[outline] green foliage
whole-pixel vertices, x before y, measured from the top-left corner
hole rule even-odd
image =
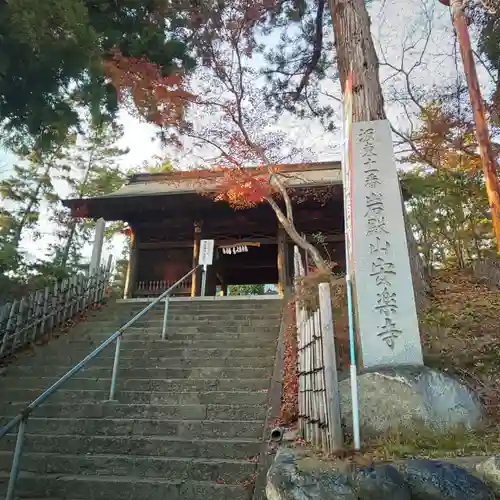
[[[321,118],[324,124],[330,129],[334,128],[333,119],[334,110],[329,104],[325,105],[325,100],[320,92],[321,82],[328,76],[328,70],[334,66],[335,53],[332,37],[326,30],[331,27],[331,17],[326,0],[309,1],[305,0],[287,0],[277,3],[260,27],[265,35],[273,34],[273,43],[257,45],[257,50],[262,52],[266,63],[262,71],[268,81],[264,91],[267,103],[279,113],[286,109],[302,118],[312,116]],[[274,43],[277,38],[279,43]]]
[[[170,160],[166,159],[168,160],[159,160],[156,164],[148,165],[145,170],[148,173],[166,173],[173,172],[174,168]]]
[[[60,162],[64,156],[64,148],[59,147],[49,153],[39,154],[32,151],[24,156],[21,162],[13,167],[13,171],[10,176],[0,181],[0,199],[3,205],[0,216],[0,272],[4,273],[18,268],[21,257],[19,253],[19,245],[24,231],[30,230],[35,241],[39,236],[37,229],[41,209],[44,203],[52,203],[58,199],[54,189],[53,180],[53,174],[55,170],[64,171],[68,168]]]
[[[88,109],[97,122],[103,117],[114,117],[118,107],[116,91],[104,76],[102,62],[111,58],[113,49],[118,48],[125,56],[136,57],[144,56],[152,62],[158,64],[166,75],[179,66],[187,70],[194,66],[194,61],[188,53],[188,31],[182,29],[187,24],[187,16],[179,9],[169,9],[162,12],[161,3],[154,0],[102,0],[98,2],[91,0],[11,0],[0,4],[0,117],[11,132],[11,141],[25,144],[28,137],[34,140],[30,145],[45,149],[55,142],[63,142],[69,130],[78,128],[81,124],[80,107]]]
[[[496,78],[495,90],[491,100],[490,113],[491,120],[498,126],[500,126],[500,10],[497,6],[495,14],[486,12],[478,4],[471,9],[471,17],[477,30],[477,43],[479,51],[486,60],[487,65],[493,78]]]
[[[76,143],[69,153],[67,160],[72,166],[65,179],[71,189],[68,197],[80,198],[102,196],[115,191],[122,186],[126,179],[126,175],[119,169],[119,161],[129,150],[118,147],[118,143],[123,136],[123,130],[111,123],[105,122],[97,126],[91,126],[86,136]],[[87,241],[92,241],[95,225],[95,221],[87,219],[79,220],[72,218],[66,209],[60,206],[56,206],[53,215],[53,221],[57,223],[56,241],[51,247],[54,257],[54,264],[61,269],[74,271],[82,266],[82,249]],[[109,241],[122,227],[123,223],[117,223],[107,227],[105,238]]]
[[[264,285],[233,285],[229,287],[229,295],[264,295]]]
[[[494,251],[494,243],[483,179],[481,172],[455,171],[445,169],[427,170],[418,167],[410,171],[402,174],[402,181],[410,196],[407,202],[408,217],[421,254],[428,269],[435,267],[452,267],[465,268],[474,258],[482,258]]]
[[[122,130],[111,122],[101,122],[98,126],[88,120],[87,134],[68,138],[65,144],[53,148],[51,152],[40,153],[33,151],[24,156],[24,161],[15,166],[11,176],[0,182],[0,194],[3,206],[0,212],[0,270],[2,275],[0,297],[17,296],[29,290],[45,286],[54,280],[65,278],[87,266],[83,258],[83,250],[92,240],[96,221],[74,219],[62,206],[54,185],[65,186],[65,197],[84,197],[106,195],[116,190],[125,182],[126,176],[119,168],[119,160],[129,151],[118,146],[123,134]],[[39,254],[35,261],[27,259],[20,251],[20,240],[27,236],[34,242],[40,237],[40,220],[42,211],[55,225],[54,238],[49,248],[50,256],[48,260]],[[107,226],[105,237],[109,242],[121,228],[122,222]]]
[[[111,283],[111,296],[118,298],[123,298],[125,286],[128,267],[129,261],[129,240],[127,239],[123,247],[122,252],[121,258],[117,260],[114,272]]]

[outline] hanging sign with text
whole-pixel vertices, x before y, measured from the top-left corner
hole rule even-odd
[[[353,164],[351,184],[352,190],[353,257],[356,303],[362,362],[364,368],[383,365],[392,366],[423,363],[422,353],[405,229],[401,196],[393,150],[390,124],[385,120],[367,122],[358,122],[353,124],[352,160]]]
[[[214,240],[201,240],[200,243],[199,264],[204,266],[205,268],[209,265],[212,265],[213,261],[214,247]]]

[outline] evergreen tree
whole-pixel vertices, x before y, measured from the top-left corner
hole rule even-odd
[[[494,81],[495,85],[495,89],[491,99],[490,107],[491,119],[500,127],[500,8],[492,9],[488,12],[483,8],[482,4],[478,4],[472,7],[470,14],[477,30],[477,39],[479,51],[486,60],[487,66],[491,77]]]
[[[145,57],[159,65],[164,75],[189,70],[195,65],[189,49],[189,31],[186,27],[189,14],[178,1],[175,8],[155,0],[42,0],[11,0],[0,2],[0,33],[0,118],[17,139],[22,141],[29,137],[35,138],[39,147],[45,149],[55,142],[64,142],[69,129],[77,129],[81,125],[80,108],[87,108],[95,118],[102,116],[114,117],[118,108],[117,94],[105,77],[103,62],[112,59],[115,49],[130,57]]]
[[[22,237],[27,230],[31,231],[32,238],[36,240],[39,236],[38,227],[42,202],[53,202],[58,199],[54,189],[53,176],[56,170],[63,170],[67,167],[61,163],[65,154],[65,148],[59,146],[50,153],[38,153],[33,151],[24,157],[20,163],[14,166],[12,174],[8,177],[0,181],[0,196],[3,206],[0,219],[0,273],[15,269],[19,266],[21,259],[19,247]]]
[[[65,178],[70,188],[70,192],[67,197],[80,198],[102,196],[115,191],[125,182],[126,175],[120,168],[120,159],[128,153],[128,149],[121,148],[118,144],[123,136],[123,129],[110,122],[103,122],[100,126],[90,125],[87,135],[78,141],[69,155],[68,160],[71,164],[71,170]],[[55,266],[68,272],[78,269],[82,264],[82,251],[86,243],[92,241],[95,221],[87,219],[79,220],[73,217],[63,208],[59,206],[54,210],[53,220],[58,226],[56,234],[58,241],[52,247]],[[119,224],[108,225],[106,232],[107,239],[112,238],[122,225]]]

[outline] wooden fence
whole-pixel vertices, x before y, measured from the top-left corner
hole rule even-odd
[[[298,399],[299,423],[300,431],[304,439],[314,445],[319,446],[329,453],[342,448],[343,440],[340,416],[340,404],[339,399],[331,296],[329,283],[321,283],[319,287],[319,308],[313,312],[307,311],[296,304],[296,315],[298,360],[299,395]],[[298,248],[294,248],[294,267],[296,279],[304,275],[304,268]]]
[[[139,281],[133,295],[140,297],[154,297],[158,296],[168,288],[175,284],[177,280],[158,280],[154,281]],[[189,296],[191,293],[191,279],[187,279],[185,283],[180,284],[172,294],[172,296]]]
[[[61,326],[70,319],[81,313],[86,309],[104,301],[110,276],[111,266],[109,262],[107,267],[90,276],[78,275],[55,283],[42,290],[35,291],[19,300],[0,306],[0,359],[7,357],[26,346],[35,342],[46,334]]]

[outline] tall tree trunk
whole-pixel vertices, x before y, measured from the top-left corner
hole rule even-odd
[[[371,22],[365,4],[365,0],[329,0],[332,16],[338,68],[343,91],[344,90],[349,70],[352,68],[353,76],[353,122],[368,121],[387,119],[384,107],[384,100],[379,77],[379,63],[370,29]],[[426,305],[429,288],[429,284],[423,263],[418,253],[416,242],[411,230],[406,211],[403,206],[412,275],[416,301],[418,309]]]
[[[317,269],[326,274],[330,274],[331,270],[326,262],[322,257],[318,249],[313,245],[304,237],[300,235],[295,226],[283,212],[273,198],[269,197],[267,201],[274,211],[278,220],[294,243],[305,251],[309,253]]]
[[[13,239],[13,246],[17,249],[20,243],[21,238],[23,230],[29,219],[34,207],[39,201],[38,197],[42,188],[43,180],[40,180],[38,183],[36,188],[29,199],[27,206],[23,208],[24,213],[22,218],[18,226],[15,231]],[[46,168],[43,174],[43,178],[49,175],[52,166],[50,165],[46,167]]]
[[[70,230],[66,239],[65,245],[62,254],[60,263],[62,268],[66,268],[69,256],[70,250],[72,246],[75,234],[76,234],[77,220],[73,219],[70,224]]]
[[[66,268],[70,250],[72,246],[74,238],[76,234],[78,221],[73,218],[70,225],[70,229],[65,245],[61,259],[61,267]],[[82,198],[92,169],[94,153],[94,148],[90,153],[89,159],[87,165],[82,181],[78,190],[78,197]]]

